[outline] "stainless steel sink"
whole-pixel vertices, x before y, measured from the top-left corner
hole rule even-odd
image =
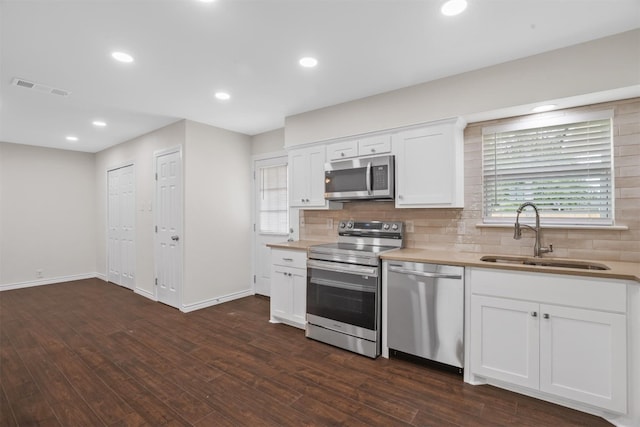
[[[580,261],[561,259],[548,259],[528,257],[491,255],[481,257],[481,261],[505,264],[514,264],[538,266],[556,267],[589,270],[609,270],[610,268],[603,264],[586,261]]]

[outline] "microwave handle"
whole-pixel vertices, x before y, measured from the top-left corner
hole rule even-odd
[[[366,186],[368,194],[371,195],[372,193],[372,163],[368,161],[366,169]]]

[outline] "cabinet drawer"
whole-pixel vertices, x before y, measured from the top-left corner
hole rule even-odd
[[[327,156],[328,160],[338,160],[346,158],[355,157],[358,155],[358,143],[355,139],[351,141],[347,141],[330,144],[327,147]]]
[[[391,139],[390,135],[379,135],[381,136],[376,136],[362,139],[358,141],[358,154],[361,156],[370,155],[374,155],[391,152]]]
[[[307,251],[297,250],[277,249],[273,248],[271,254],[271,260],[273,265],[277,265],[295,268],[306,269]]]
[[[470,275],[471,294],[476,294],[540,302],[623,313],[626,313],[626,282],[611,279],[527,272],[472,268]]]

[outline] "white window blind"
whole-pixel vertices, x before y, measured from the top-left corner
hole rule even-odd
[[[612,225],[614,196],[612,146],[611,113],[603,112],[599,118],[569,123],[557,123],[525,128],[516,126],[483,129],[483,194],[484,221],[488,223],[505,223],[512,222],[521,203],[528,201],[538,205],[542,222],[578,225]],[[521,216],[532,215],[529,210]]]
[[[260,176],[259,231],[265,233],[274,233],[287,234],[289,230],[288,217],[287,167],[287,164],[261,168],[259,172]]]

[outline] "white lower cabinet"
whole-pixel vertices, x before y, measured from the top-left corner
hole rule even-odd
[[[608,283],[598,279],[578,278],[545,274],[476,270],[471,272],[470,325],[470,366],[472,375],[492,379],[622,414],[627,413],[627,347],[626,286],[614,281]]]
[[[306,320],[306,252],[296,250],[272,249],[270,312],[270,322],[275,323],[285,323],[303,329],[305,328]]]

